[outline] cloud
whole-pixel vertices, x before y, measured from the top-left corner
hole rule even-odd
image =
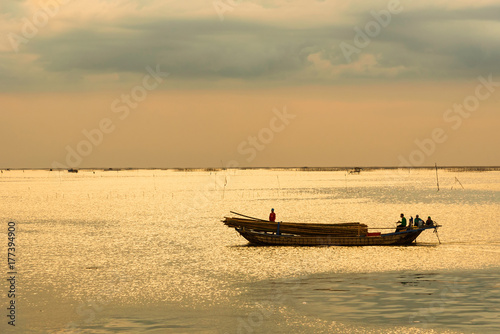
[[[11,69],[26,69],[22,54],[34,56],[31,75],[25,74],[27,81],[38,84],[43,75],[58,81],[62,73],[72,73],[76,77],[94,77],[132,73],[143,73],[145,66],[159,64],[178,80],[195,80],[199,81],[228,80],[254,81],[282,84],[325,83],[358,78],[383,79],[419,78],[427,79],[470,78],[481,74],[499,71],[500,44],[496,34],[500,26],[500,5],[472,5],[465,3],[447,7],[420,3],[414,6],[404,3],[403,12],[392,16],[390,24],[382,29],[359,54],[354,54],[352,66],[346,60],[339,46],[341,42],[353,44],[355,34],[354,27],[362,28],[373,18],[371,12],[383,10],[387,7],[387,0],[368,4],[356,1],[341,6],[336,2],[272,1],[256,2],[241,2],[224,22],[219,21],[213,8],[198,0],[192,5],[176,1],[161,2],[153,0],[141,4],[129,1],[107,1],[100,3],[91,0],[86,9],[79,3],[68,3],[40,34],[22,46],[21,55],[5,52],[0,57],[6,63],[15,64]],[[2,76],[0,85],[6,86],[6,77]],[[314,13],[320,18],[315,20]]]
[[[53,38],[36,40],[30,47],[30,51],[40,55],[39,61],[47,71],[64,71],[75,69],[90,71],[143,71],[145,65],[159,63],[181,77],[215,76],[222,77],[250,77],[268,75],[278,71],[287,71],[299,68],[306,58],[303,49],[314,44],[301,32],[295,32],[277,28],[241,23],[232,23],[223,29],[218,22],[202,21],[159,21],[141,24],[126,25],[110,30],[103,27],[71,31]]]
[[[26,9],[26,1],[20,0],[16,0],[18,1],[2,1],[2,3],[0,3],[0,14],[2,14],[6,16],[7,17],[17,17],[17,18],[21,17],[26,14],[25,7]]]
[[[321,57],[321,53],[318,53],[309,55],[308,59],[311,64],[311,70],[315,71],[315,77],[323,79],[345,77],[363,77],[390,78],[396,77],[403,73],[409,72],[410,70],[401,65],[393,67],[383,66],[382,67],[376,55],[365,53],[360,56],[357,61],[346,64],[331,65],[333,64],[326,59]]]

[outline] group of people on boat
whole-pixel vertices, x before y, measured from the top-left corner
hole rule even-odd
[[[402,220],[398,221],[398,224],[396,228],[396,232],[403,230],[405,230],[414,226],[420,228],[426,226],[432,226],[434,223],[430,216],[429,215],[427,219],[425,222],[420,218],[418,214],[416,216],[414,220],[413,217],[410,217],[409,222],[407,227],[407,222],[406,218],[402,212],[400,216]]]
[[[401,220],[397,222],[399,223],[398,224],[396,228],[396,232],[403,231],[409,228],[415,227],[420,228],[426,226],[432,226],[435,224],[429,215],[427,219],[425,222],[420,218],[418,214],[416,216],[414,220],[411,216],[407,225],[407,220],[403,213],[401,213],[400,218],[401,216]],[[274,211],[274,208],[272,208],[269,217],[269,221],[271,222],[275,222],[276,220],[276,215]]]

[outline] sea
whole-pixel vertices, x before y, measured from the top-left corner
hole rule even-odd
[[[44,170],[2,170],[0,176],[0,275],[0,333],[365,333],[500,333],[500,169],[446,168],[362,169],[359,174],[343,169],[290,169],[80,170],[76,173]],[[278,247],[252,246],[233,229],[225,226],[221,221],[233,212],[266,219],[273,207],[279,221],[309,223],[362,222],[373,228],[394,228],[402,212],[408,218],[419,215],[425,220],[429,216],[441,226],[436,233],[427,229],[412,246],[330,247]],[[11,268],[8,258],[16,258]]]

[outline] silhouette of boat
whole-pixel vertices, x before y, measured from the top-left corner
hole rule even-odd
[[[282,246],[370,246],[393,245],[409,245],[414,242],[421,233],[426,230],[431,229],[437,230],[440,225],[434,224],[429,226],[417,227],[409,227],[388,233],[375,232],[369,233],[366,225],[358,223],[330,224],[313,224],[272,222],[254,218],[247,219],[243,218],[226,217],[223,221],[226,226],[234,228],[242,236],[252,244],[257,245]]]

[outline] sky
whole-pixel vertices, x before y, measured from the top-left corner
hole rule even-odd
[[[500,140],[500,1],[393,0],[389,1],[237,0],[136,0],[13,0],[0,3],[0,168],[145,168],[359,166],[500,166],[498,147]]]

